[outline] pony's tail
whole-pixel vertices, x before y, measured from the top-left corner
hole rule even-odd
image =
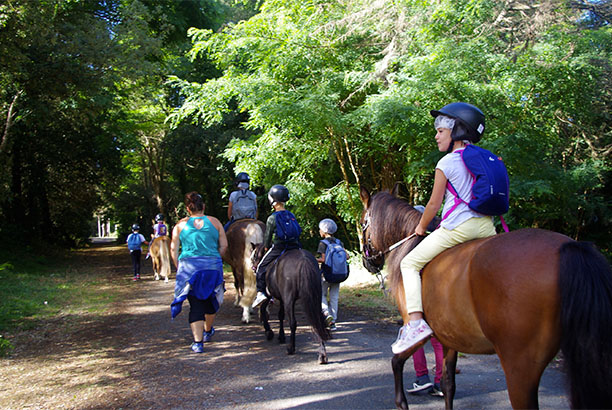
[[[330,340],[331,336],[330,330],[326,326],[321,304],[322,298],[322,294],[320,274],[318,267],[318,263],[314,262],[316,268],[308,266],[312,272],[305,275],[301,275],[302,281],[300,292],[304,311],[310,324],[314,332],[322,341]]]
[[[252,244],[258,245],[262,243],[264,234],[262,228],[255,222],[249,224],[245,229],[245,234],[243,260],[243,277],[242,296],[240,300],[240,306],[249,309],[257,293],[256,284],[256,276],[251,263],[251,254],[254,248]]]
[[[584,242],[567,242],[560,247],[560,273],[559,282],[561,298],[561,350],[563,354],[569,384],[571,408],[610,408],[612,404],[612,334],[612,271],[606,259],[592,244]]]
[[[170,254],[168,246],[169,246],[168,241],[161,241],[159,248],[161,264],[160,275],[165,278],[169,278],[171,269]]]

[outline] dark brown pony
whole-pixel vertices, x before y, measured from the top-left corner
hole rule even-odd
[[[457,352],[498,355],[505,374],[510,402],[513,408],[538,408],[538,388],[541,376],[547,365],[561,349],[567,374],[571,406],[575,408],[610,408],[612,403],[612,273],[606,258],[589,243],[577,242],[559,233],[537,229],[523,229],[461,244],[438,255],[422,270],[422,287],[424,314],[435,334],[444,347],[443,389],[447,408],[452,408],[455,391],[455,372]],[[393,294],[405,323],[410,319],[406,310],[399,262],[416,244],[417,240],[408,240],[395,250],[385,253],[394,244],[413,233],[421,215],[406,202],[384,191],[372,196],[362,187],[361,198],[365,208],[362,218],[366,267],[381,267],[385,257]],[[398,408],[407,409],[402,373],[405,361],[427,340],[392,358],[392,364],[395,380],[395,401]]]
[[[280,343],[285,343],[284,320],[285,313],[287,314],[290,330],[290,342],[286,352],[291,355],[295,353],[295,336],[297,325],[295,307],[297,300],[301,300],[302,308],[319,343],[318,358],[319,364],[327,364],[328,360],[324,342],[332,337],[326,327],[321,307],[322,292],[321,275],[318,262],[310,252],[302,249],[291,249],[283,253],[275,262],[270,264],[266,271],[266,284],[269,293],[279,305],[279,334],[278,339]],[[267,308],[270,300],[266,300],[260,307],[260,316],[268,341],[274,337],[268,321],[268,313]],[[257,266],[265,254],[265,247],[261,244],[254,250],[252,260],[253,266]]]
[[[152,241],[149,251],[151,255],[155,277],[155,280],[159,280],[160,276],[164,277],[164,281],[167,282],[171,272],[170,257],[170,238],[167,236],[160,236]]]
[[[262,243],[266,225],[262,222],[254,219],[242,219],[231,224],[226,233],[228,244],[228,249],[224,257],[224,262],[228,263],[232,269],[236,293],[235,306],[241,306],[243,310],[242,317],[242,323],[250,323],[250,315],[251,305],[256,294],[256,286],[255,275],[252,268],[251,255],[255,245]]]

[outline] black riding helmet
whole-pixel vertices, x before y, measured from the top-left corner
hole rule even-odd
[[[139,231],[140,229],[139,225],[137,224],[133,224],[132,227],[132,231]]]
[[[156,215],[155,220],[156,222],[160,222],[164,220],[164,215],[160,213]]]
[[[249,175],[245,172],[241,172],[239,173],[238,173],[235,179],[235,184],[237,185],[241,182],[245,182],[249,183],[250,181]]]
[[[454,125],[451,136],[453,141],[462,140],[467,139],[475,143],[479,142],[485,130],[485,117],[481,110],[473,105],[462,102],[455,102],[445,106],[439,110],[435,110],[429,111],[434,118],[440,115],[444,115],[454,119],[460,123]]]
[[[289,200],[290,196],[289,191],[285,186],[281,185],[275,185],[270,188],[268,195],[268,199],[270,204],[272,205],[276,202],[280,202],[285,203]]]

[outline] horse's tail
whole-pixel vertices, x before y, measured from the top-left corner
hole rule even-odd
[[[308,272],[304,272],[300,276],[301,280],[300,297],[302,301],[304,311],[311,326],[316,335],[323,341],[329,340],[331,337],[330,331],[326,326],[321,304],[322,300],[322,293],[320,273],[316,260],[310,255],[313,263],[302,264],[302,269],[308,269]]]
[[[240,301],[241,306],[249,308],[254,299],[257,292],[256,287],[256,277],[252,267],[251,258],[251,254],[254,248],[253,244],[257,245],[263,242],[264,230],[260,225],[255,222],[248,224],[245,228],[245,234],[243,260],[243,276],[242,297]]]
[[[560,273],[559,282],[561,297],[561,327],[562,331],[561,346],[569,383],[571,408],[610,408],[612,404],[612,334],[612,271],[605,257],[590,243],[572,241],[562,245],[560,249]]]
[[[168,241],[167,239],[159,242],[159,257],[161,262],[160,275],[165,278],[169,278],[170,274],[171,267],[169,247]]]

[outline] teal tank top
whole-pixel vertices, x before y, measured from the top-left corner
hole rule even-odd
[[[219,232],[205,215],[201,217],[190,217],[181,231],[179,236],[181,244],[181,252],[179,259],[194,257],[220,257],[218,249]],[[201,229],[197,229],[194,224],[194,219],[203,219],[204,223]]]

